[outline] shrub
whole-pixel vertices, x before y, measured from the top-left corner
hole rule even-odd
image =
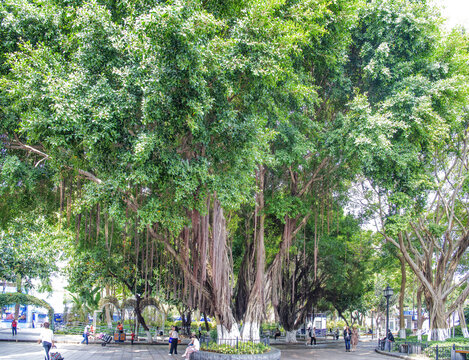
[[[211,331],[210,329],[210,338],[216,341],[217,339],[218,334],[216,329],[212,329]]]
[[[261,354],[270,351],[270,347],[267,346],[261,343],[256,343],[250,342],[240,343],[236,346],[233,346],[225,344],[217,344],[213,342],[208,344],[208,348],[206,344],[201,344],[201,350],[225,354]]]

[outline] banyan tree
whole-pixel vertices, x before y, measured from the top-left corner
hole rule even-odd
[[[47,8],[32,6],[19,13],[33,18],[38,12],[52,37],[26,33],[20,35],[27,45],[13,50],[18,56],[11,57],[2,86],[8,99],[3,110],[12,121],[5,122],[1,129],[7,156],[19,157],[29,167],[45,167],[57,185],[57,201],[62,224],[74,230],[76,246],[90,256],[89,267],[100,261],[107,275],[121,280],[138,301],[148,298],[153,291],[160,291],[216,318],[220,339],[248,338],[257,340],[263,312],[265,263],[263,229],[263,163],[270,161],[269,148],[278,131],[268,124],[309,123],[315,111],[316,92],[308,65],[297,62],[298,51],[312,51],[307,44],[320,36],[329,12],[326,5],[307,1],[285,6],[281,17],[276,4],[246,5],[244,12],[228,8],[215,10],[203,2],[193,1],[181,5],[154,1],[138,8],[108,8],[93,2],[63,8],[51,2]],[[242,204],[256,206],[256,230],[253,240],[255,278],[245,290],[246,303],[235,312],[232,301],[235,278],[230,243],[230,214]],[[306,159],[317,156],[307,143],[300,151]],[[129,15],[125,22],[120,20],[124,13]],[[235,14],[240,18],[236,21],[228,20]],[[7,32],[15,34],[16,28],[7,28]],[[238,327],[240,320],[244,326],[240,334]],[[69,24],[58,24],[58,17]]]

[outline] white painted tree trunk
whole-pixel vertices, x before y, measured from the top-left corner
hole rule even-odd
[[[419,329],[417,331],[417,337],[418,341],[422,341],[422,331],[423,330]]]
[[[443,341],[449,338],[450,336],[450,329],[448,328],[434,328],[433,330],[432,328],[428,336],[428,341]]]
[[[289,343],[297,343],[296,335],[297,331],[295,330],[291,331],[286,331],[286,342]]]
[[[400,329],[399,332],[399,337],[403,339],[407,338],[406,337],[406,329]]]
[[[217,343],[220,344],[227,344],[233,346],[235,346],[238,340],[239,342],[240,338],[240,334],[237,322],[233,322],[230,330],[229,330],[223,325],[217,325]]]
[[[148,330],[145,331],[147,338],[147,343],[152,343],[153,341],[153,339],[150,331]]]
[[[466,325],[465,317],[462,305],[461,303],[458,307],[458,313],[460,324],[464,338],[469,338],[469,332],[467,328],[467,323]]]
[[[248,322],[250,321],[243,323],[241,330],[240,336],[243,341],[247,341],[258,342],[260,341],[260,337],[259,330],[260,326],[258,323],[254,322]]]

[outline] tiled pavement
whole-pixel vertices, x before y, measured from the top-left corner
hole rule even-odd
[[[112,344],[105,347],[95,344],[86,345],[68,344],[64,344],[58,343],[57,349],[53,349],[52,352],[59,351],[66,360],[84,360],[88,359],[99,360],[153,360],[172,359],[168,354],[168,347],[163,345],[137,345],[133,346]],[[32,343],[0,342],[0,360],[40,360],[44,359],[44,351],[41,345],[36,343]],[[182,359],[179,355],[178,357],[174,356],[172,357]]]

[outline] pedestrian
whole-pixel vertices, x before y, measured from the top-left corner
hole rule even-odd
[[[200,343],[198,339],[197,338],[195,333],[192,333],[190,339],[191,337],[191,340],[187,347],[185,353],[181,356],[184,358],[188,360],[190,359],[190,354],[194,352],[196,352],[200,350]]]
[[[123,324],[122,325],[119,321],[117,324],[117,330],[119,334],[123,334],[124,333]]]
[[[358,342],[358,330],[355,326],[352,328],[351,343],[352,351],[356,351],[356,349]]]
[[[345,346],[346,352],[350,352],[351,333],[349,326],[345,326],[343,334],[345,342]]]
[[[391,351],[392,347],[392,343],[395,340],[393,335],[390,329],[388,329],[388,332],[386,338],[386,346],[388,351]]]
[[[86,343],[86,345],[88,345],[89,337],[89,326],[88,324],[84,327],[83,336],[83,341],[82,339],[81,344]]]
[[[17,334],[17,322],[15,317],[12,321],[11,327],[12,331],[12,336],[16,336]]]
[[[135,344],[134,343],[135,338],[135,334],[132,330],[131,337],[131,345]]]
[[[316,329],[314,326],[311,332],[311,329],[309,334],[310,338],[310,345],[313,345],[313,342],[315,346],[316,344]]]
[[[169,356],[173,355],[173,351],[176,356],[177,354],[178,336],[178,329],[176,326],[172,326],[172,329],[170,333],[171,342]]]
[[[53,333],[51,329],[49,329],[49,322],[44,322],[43,327],[40,334],[40,340],[39,338],[38,343],[42,343],[43,348],[44,346],[45,354],[45,360],[50,360],[50,358],[49,353],[51,348],[54,347],[54,337]]]

